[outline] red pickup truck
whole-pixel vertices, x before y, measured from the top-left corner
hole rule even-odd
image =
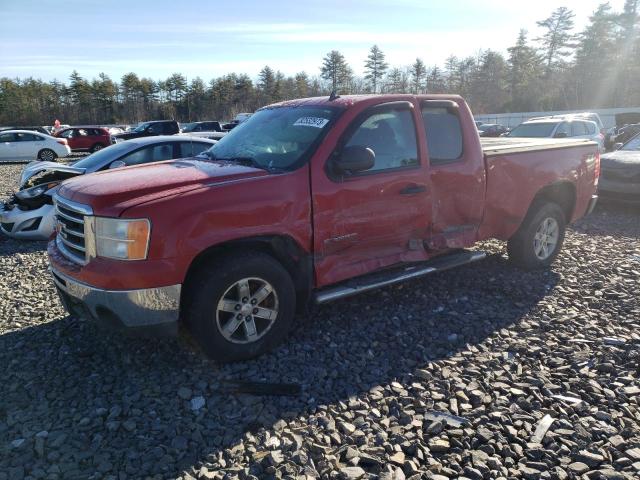
[[[57,216],[57,234],[48,245],[52,273],[62,301],[71,313],[121,326],[175,330],[179,321],[186,323],[209,356],[226,362],[260,355],[282,340],[292,325],[297,310],[311,302],[322,303],[478,260],[485,255],[463,249],[482,239],[495,238],[508,241],[509,257],[526,269],[548,267],[562,246],[566,225],[588,213],[594,206],[599,167],[598,144],[585,140],[489,139],[481,145],[471,112],[462,97],[450,95],[372,95],[301,99],[264,107],[200,157],[142,165],[78,177],[64,182],[54,199]]]

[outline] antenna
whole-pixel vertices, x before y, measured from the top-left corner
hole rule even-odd
[[[335,89],[333,90],[332,90],[328,100],[331,101],[333,101],[340,97],[340,95],[338,95]]]

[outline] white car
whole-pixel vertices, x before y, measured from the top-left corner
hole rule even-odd
[[[56,158],[68,156],[71,152],[66,140],[61,138],[57,138],[36,132],[25,130],[8,130],[0,132],[0,162],[5,161],[9,161],[32,160],[37,159],[45,161],[54,161]]]
[[[520,138],[563,138],[588,139],[598,143],[600,151],[604,153],[604,137],[600,132],[596,123],[593,121],[571,118],[573,119],[566,119],[549,117],[526,121],[522,123],[509,132],[506,136]]]
[[[15,239],[36,240],[45,240],[52,234],[55,223],[52,196],[58,189],[61,182],[71,177],[118,168],[172,159],[198,156],[216,144],[216,141],[195,137],[175,136],[158,136],[137,138],[101,149],[69,165],[53,162],[34,161],[26,166],[21,174],[19,190],[13,194],[9,200],[0,204],[0,232]]]

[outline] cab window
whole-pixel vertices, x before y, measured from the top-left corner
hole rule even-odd
[[[387,108],[383,107],[376,107],[374,112],[362,119],[343,147],[358,146],[363,146],[371,149],[375,155],[375,162],[374,167],[360,174],[417,166],[419,163],[418,159],[417,142],[414,119],[411,110],[404,106]]]
[[[430,106],[426,105],[422,107],[422,115],[427,141],[427,145],[430,163],[433,165],[448,163],[461,159],[463,152],[463,143],[462,128],[460,120],[456,110],[452,108],[437,106]]]

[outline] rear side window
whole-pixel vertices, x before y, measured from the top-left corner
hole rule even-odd
[[[42,140],[42,137],[37,136],[32,134],[24,133],[16,133],[16,138],[17,136],[18,141],[33,141]]]
[[[388,108],[384,108],[364,118],[358,125],[348,141],[344,146],[364,146],[371,149],[375,154],[375,165],[365,173],[401,168],[418,165],[417,140],[412,112],[406,107]]]
[[[12,142],[16,141],[15,134],[13,133],[3,133],[5,134],[0,134],[0,142]]]
[[[172,159],[173,157],[173,144],[168,143],[167,143],[146,147],[131,153],[125,156],[120,159],[128,166]]]
[[[585,123],[583,122],[572,122],[571,129],[571,136],[579,136],[586,135],[587,133],[585,129]]]
[[[570,126],[567,122],[562,122],[558,127],[555,133],[555,137],[567,136],[567,137],[572,135],[571,131]]]
[[[179,145],[180,149],[179,158],[185,158],[195,156],[210,148],[212,145],[207,143],[195,142],[180,142]]]
[[[427,139],[427,145],[431,164],[434,165],[451,162],[461,158],[463,151],[463,146],[462,129],[459,117],[454,110],[446,107],[422,106],[422,116]]]

